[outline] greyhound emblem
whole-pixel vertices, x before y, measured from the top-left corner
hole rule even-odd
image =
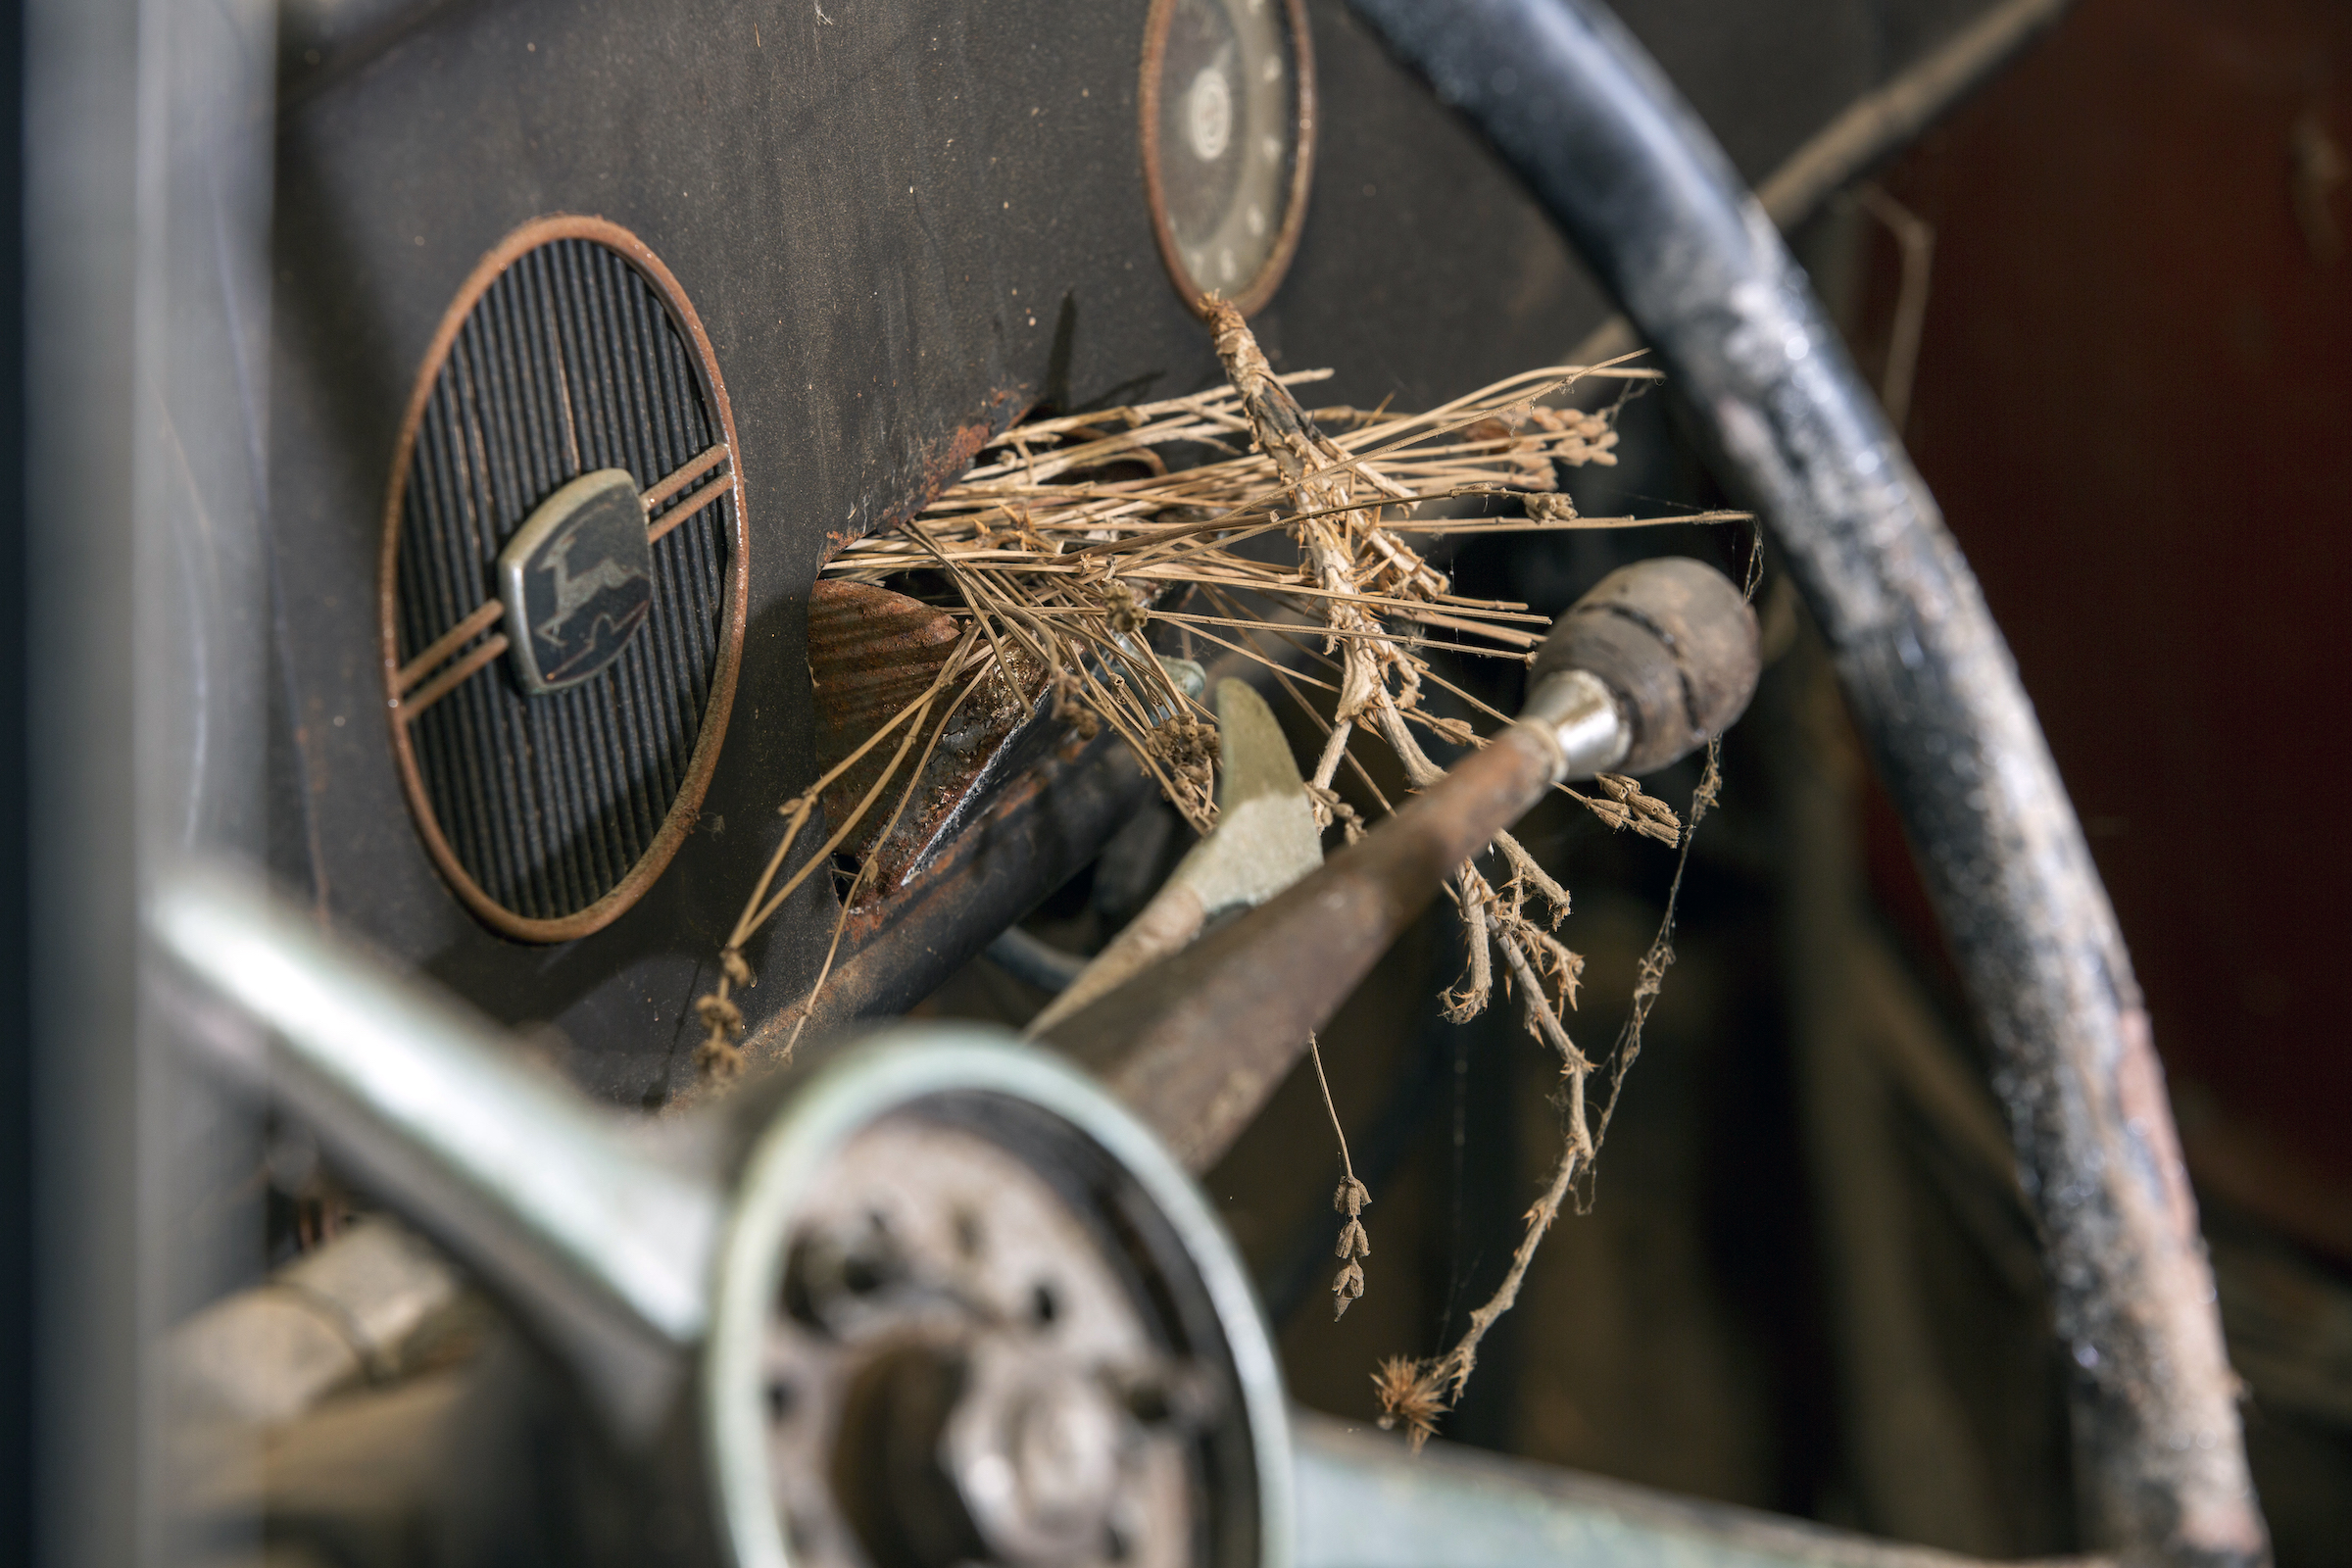
[[[560,629],[604,591],[624,587],[629,581],[650,580],[644,569],[604,557],[591,570],[575,576],[569,570],[566,557],[580,536],[575,529],[546,548],[537,569],[551,574],[556,597],[556,611],[535,628],[536,634],[558,650],[565,645]]]
[[[578,476],[548,497],[519,526],[497,558],[498,582],[508,612],[509,647],[518,683],[526,695],[537,695],[578,684],[616,660],[651,613],[655,593],[654,561],[638,487],[627,470],[610,467]],[[575,569],[574,554],[592,564]]]

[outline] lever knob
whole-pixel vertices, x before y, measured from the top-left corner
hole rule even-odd
[[[1632,740],[1616,770],[1636,775],[1665,767],[1707,743],[1740,717],[1753,694],[1760,670],[1760,635],[1754,612],[1724,573],[1696,560],[1667,556],[1638,563],[1611,573],[1573,606],[1549,634],[1530,672],[1531,691],[1548,676],[1582,669],[1599,679],[1618,700]]]

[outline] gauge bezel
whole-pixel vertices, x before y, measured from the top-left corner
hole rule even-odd
[[[1253,315],[1271,299],[1283,280],[1296,254],[1306,215],[1315,151],[1317,122],[1314,63],[1304,0],[1280,0],[1291,42],[1296,81],[1296,146],[1291,180],[1274,246],[1246,286],[1227,298],[1245,316]],[[1160,79],[1167,37],[1177,0],[1152,0],[1146,22],[1139,94],[1139,110],[1144,186],[1156,243],[1170,279],[1188,308],[1199,314],[1205,288],[1189,273],[1166,206],[1159,165]]]

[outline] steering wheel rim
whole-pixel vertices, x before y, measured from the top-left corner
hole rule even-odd
[[[2115,915],[2012,659],[1960,549],[1779,233],[1705,128],[1638,43],[1595,0],[1348,0],[1394,52],[1484,135],[1592,267],[1663,363],[1719,476],[1761,513],[1831,647],[1846,700],[1914,846],[1973,1007],[1990,1039],[2025,1186],[2039,1222],[2059,1330],[2075,1369],[2070,1403],[2093,1530],[2129,1557],[2176,1564],[2253,1564],[2268,1560],[2267,1533],[2250,1479],[2214,1292],[2147,1017]]]

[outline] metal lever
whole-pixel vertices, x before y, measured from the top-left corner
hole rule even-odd
[[[689,1167],[644,1133],[515,1055],[512,1042],[468,1008],[404,978],[238,876],[217,867],[186,867],[161,877],[148,902],[148,926],[158,946],[211,996],[190,992],[177,1009],[212,1061],[288,1104],[318,1130],[353,1173],[427,1226],[518,1305],[580,1370],[617,1431],[639,1437],[669,1408],[709,1325],[709,1284],[728,1202],[716,1179]]]
[[[532,1066],[485,1020],[370,958],[234,873],[169,867],[148,895],[147,924],[187,1043],[212,1063],[263,1088],[315,1126],[342,1165],[480,1273],[581,1379],[627,1459],[583,1561],[641,1562],[653,1555],[744,1568],[853,1560],[1056,1565],[1119,1528],[1197,1530],[1221,1568],[1276,1568],[1292,1540],[1290,1442],[1277,1366],[1242,1262],[1194,1185],[1126,1109],[1060,1059],[973,1027],[900,1028],[798,1073],[773,1074],[700,1116],[648,1125],[608,1112]],[[1137,1378],[1167,1368],[1200,1390],[1198,1419],[1160,1421],[1098,1376],[1108,1345]],[[1018,1191],[1030,1206],[1003,1266],[981,1268],[986,1229],[969,1205]],[[1127,1506],[1135,1464],[1180,1475],[1193,1455],[1216,1484],[1198,1508],[1184,1487],[1140,1488],[1165,1507]],[[877,1269],[839,1269],[839,1239],[879,1227],[885,1208],[898,1215]],[[792,1537],[862,1543],[862,1556],[809,1555]],[[911,1331],[917,1373],[953,1369],[956,1386],[905,1378]],[[709,1506],[702,1520],[662,1503],[698,1489]],[[686,1521],[657,1553],[646,1531],[667,1517]],[[904,1438],[921,1462],[911,1484],[897,1463]],[[1086,1202],[1119,1217],[1096,1226]]]
[[[1209,1166],[1255,1115],[1319,1028],[1461,862],[1477,855],[1558,782],[1620,768],[1646,772],[1678,760],[1736,721],[1752,695],[1761,663],[1754,613],[1727,577],[1696,561],[1664,557],[1623,568],[1604,579],[1560,620],[1538,657],[1531,695],[1517,721],[1372,833],[1280,896],[1047,1031],[1044,1037],[1098,1072],[1197,1172]]]
[[[1261,697],[1240,680],[1225,680],[1216,691],[1222,760],[1218,787],[1219,821],[1214,832],[1185,858],[1154,898],[1024,1031],[1033,1039],[1193,942],[1210,919],[1229,910],[1258,906],[1312,871],[1322,863],[1321,837],[1287,739]]]

